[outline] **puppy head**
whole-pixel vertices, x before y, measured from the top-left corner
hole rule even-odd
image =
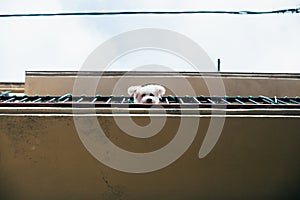
[[[134,102],[137,103],[159,103],[159,99],[165,94],[165,89],[164,87],[160,85],[156,85],[150,84],[151,85],[139,86],[132,86],[128,88],[128,93],[129,95],[134,97]]]

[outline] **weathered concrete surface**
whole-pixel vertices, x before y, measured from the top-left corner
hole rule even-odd
[[[208,116],[201,117],[199,129],[196,138],[191,146],[185,154],[170,166],[154,172],[143,174],[133,174],[116,171],[104,165],[92,157],[81,142],[75,128],[72,116],[44,115],[17,115],[1,114],[0,119],[0,199],[31,200],[70,199],[74,200],[119,199],[258,199],[300,199],[300,122],[297,116],[275,116],[269,117],[253,116],[228,116],[220,139],[210,154],[203,159],[198,159],[198,153],[210,120]],[[108,115],[98,115],[101,126],[106,127],[106,133],[112,142],[123,148],[136,152],[146,152],[155,150],[167,144],[175,134],[180,121],[179,117],[168,118],[164,128],[158,135],[147,139],[137,139],[124,134],[115,124],[113,117]],[[148,117],[136,115],[133,120],[140,125],[146,125],[149,121]],[[186,127],[187,135],[190,127]]]

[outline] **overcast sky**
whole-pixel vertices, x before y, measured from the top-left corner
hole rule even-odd
[[[100,44],[114,36],[127,31],[143,28],[156,28],[172,30],[182,34],[193,40],[203,48],[214,62],[220,57],[222,64],[222,71],[247,72],[291,72],[300,73],[299,57],[300,51],[300,14],[286,14],[247,16],[239,15],[194,14],[196,15],[168,15],[111,16],[51,17],[9,18],[0,18],[0,82],[11,81],[24,81],[25,71],[34,70],[79,70],[88,55]],[[173,0],[143,0],[135,1],[129,0],[125,1],[97,0],[47,0],[43,1],[37,0],[0,0],[0,14],[19,13],[42,13],[88,11],[155,11],[170,10],[174,11],[183,10],[255,10],[259,11],[268,10],[300,7],[300,0],[249,0],[245,1],[227,0],[208,0],[204,1],[194,0],[185,1]],[[130,55],[115,64],[125,71],[130,66],[135,66],[144,64],[169,64],[176,63],[184,68],[185,64],[167,55],[155,55],[137,54]],[[170,61],[162,63],[161,59],[155,59],[161,56]]]

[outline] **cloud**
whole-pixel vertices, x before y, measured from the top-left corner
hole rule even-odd
[[[77,70],[87,56],[102,40],[102,36],[100,32],[96,32],[86,29],[80,18],[67,17],[42,18],[11,18],[1,19],[0,28],[0,81],[24,81],[25,70]],[[33,12],[42,11],[55,12],[63,9],[58,1],[47,1],[47,4],[42,4],[37,1],[29,1],[27,6],[21,8],[13,6],[13,3],[4,3],[4,5],[0,5],[3,14],[4,7],[6,7],[6,12],[11,11],[9,13],[27,11]]]
[[[226,71],[270,72],[300,72],[298,65],[298,57],[297,48],[300,44],[300,38],[296,35],[300,35],[300,26],[299,15],[280,14],[278,15],[243,16],[217,15],[193,15],[163,16],[159,15],[149,16],[115,16],[104,19],[91,19],[90,24],[95,27],[99,31],[104,31],[112,36],[123,32],[141,28],[158,28],[174,30],[189,37],[203,47],[215,62],[220,58],[222,62],[222,69]],[[149,1],[135,1],[121,0],[116,4],[108,3],[108,1],[93,1],[95,4],[68,4],[69,9],[98,10],[130,11],[135,10],[238,10],[267,10],[289,8],[295,8],[300,3],[296,0],[288,0],[284,1],[274,0],[250,0],[241,2],[233,0],[189,1],[168,0],[164,1],[157,0]],[[107,25],[105,29],[101,28],[99,21]],[[123,65],[130,63],[128,59]],[[106,24],[109,20],[113,25]],[[117,65],[122,65],[120,61]],[[136,58],[140,58],[137,54]]]
[[[5,18],[0,18],[0,81],[24,81],[24,70],[78,70],[90,52],[104,41],[120,33],[140,28],[162,28],[176,31],[189,37],[203,47],[214,61],[221,57],[222,63],[222,69],[226,71],[241,71],[300,72],[298,65],[298,50],[300,43],[299,15],[240,16],[218,15],[198,15],[162,16],[158,15],[152,16],[116,16],[94,17]],[[264,10],[295,7],[299,2],[295,0],[287,0],[283,1],[267,0],[236,1],[232,0],[190,1],[169,0],[163,1],[156,0],[148,1],[136,1],[122,0],[117,3],[105,0],[93,1],[89,0],[85,1],[76,0],[72,1],[54,0],[43,2],[39,0],[17,1],[8,0],[0,2],[0,13],[27,13],[48,12],[93,11],[149,10]],[[137,57],[131,56],[131,60],[125,58],[127,67]]]

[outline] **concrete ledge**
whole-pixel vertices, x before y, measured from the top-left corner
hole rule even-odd
[[[289,116],[300,117],[300,109],[212,109],[208,108],[176,109],[164,109],[142,108],[97,108],[93,109],[87,108],[67,108],[45,107],[0,107],[0,116],[11,115],[35,115],[40,116],[49,114],[53,116],[60,116],[67,115],[65,116],[86,115],[94,115],[99,116],[103,115],[107,116],[122,115],[126,116],[135,115],[144,115],[153,116],[157,115],[164,116],[187,115],[199,117],[208,116],[217,116],[230,117],[231,115],[246,116],[285,116]]]

